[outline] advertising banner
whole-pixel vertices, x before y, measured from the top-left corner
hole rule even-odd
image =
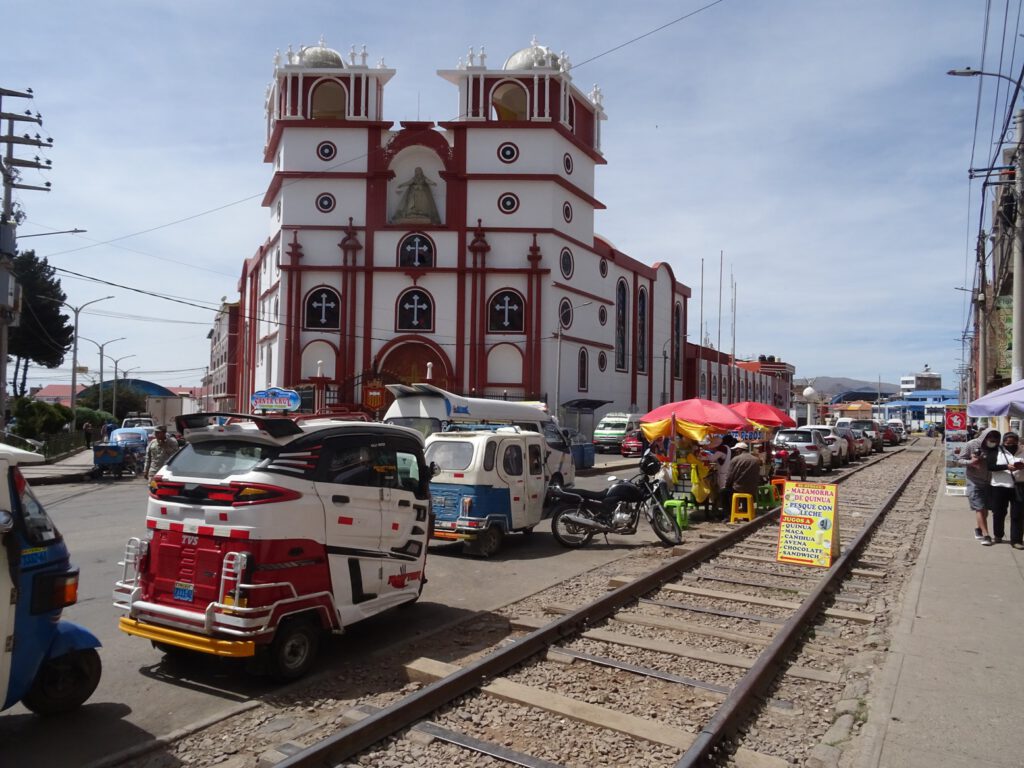
[[[833,484],[786,482],[785,487],[778,542],[777,561],[782,562],[828,568],[840,553],[840,542],[838,520],[836,513],[837,485]]]
[[[968,439],[967,432],[967,410],[965,406],[945,406],[944,426],[945,436],[944,440],[945,452],[946,495],[966,495],[966,467],[958,464],[961,454]]]

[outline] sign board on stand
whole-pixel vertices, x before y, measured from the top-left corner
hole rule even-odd
[[[944,417],[944,432],[946,495],[966,495],[966,467],[958,463],[967,440],[967,411],[965,406],[946,406]]]
[[[776,560],[788,563],[828,568],[840,553],[840,542],[838,520],[836,513],[837,485],[833,484],[822,484],[798,482],[786,482],[785,487]]]

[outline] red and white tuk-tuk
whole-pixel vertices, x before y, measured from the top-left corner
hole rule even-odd
[[[324,633],[341,633],[348,625],[395,606],[415,601],[422,591],[430,516],[430,473],[423,457],[423,437],[412,429],[381,424],[324,419],[299,420],[231,414],[191,414],[177,419],[185,444],[152,479],[146,519],[147,536],[128,540],[122,575],[114,590],[114,604],[125,612],[119,628],[165,650],[182,649],[229,657],[261,657],[277,679],[293,679],[309,671]]]

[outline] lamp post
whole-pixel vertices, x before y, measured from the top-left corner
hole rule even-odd
[[[1014,187],[1018,208],[1015,219],[1012,246],[1012,305],[1011,310],[1013,318],[1011,337],[1011,384],[1024,379],[1024,328],[1019,320],[1024,304],[1024,229],[1021,218],[1024,214],[1019,208],[1024,197],[1024,160],[1021,155],[1024,124],[1024,110],[1018,110],[1015,116],[1015,130],[1016,146],[1014,150]],[[948,70],[947,75],[964,77],[985,76],[996,77],[1007,81],[1015,85],[1014,100],[1021,90],[1024,79],[1024,69],[1017,80],[1003,74],[967,68]],[[986,318],[982,317],[981,327],[976,330],[979,357],[986,358],[982,353],[987,345]],[[988,370],[979,370],[978,374],[980,395],[987,390]]]
[[[107,356],[114,364],[114,374],[112,390],[112,413],[116,423],[117,419],[116,407],[117,403],[117,390],[118,368],[119,363],[123,360],[135,356],[135,354],[129,354],[116,359],[111,357]]]
[[[816,422],[812,418],[813,399],[817,396],[817,392],[812,386],[807,386],[802,393],[806,402],[806,406],[807,424],[812,424]]]
[[[563,307],[560,303],[558,318],[557,343],[556,376],[555,399],[555,414],[561,424],[561,408],[560,404],[561,400],[560,386],[561,376],[561,353],[563,329],[567,323],[563,321],[562,313]],[[576,305],[569,305],[568,309],[570,313],[580,308],[593,304],[592,300]],[[571,322],[571,315],[568,321]]]
[[[126,339],[126,337],[121,337],[100,343],[86,337],[80,337],[81,339],[94,344],[98,347],[100,359],[99,378],[99,383],[98,406],[97,410],[102,411],[103,409],[104,364],[104,348],[107,344]]]
[[[663,345],[662,351],[663,363],[663,375],[661,399],[661,404],[663,405],[669,402],[669,394],[666,388],[667,374],[669,363],[667,349],[668,346],[672,341],[671,335]]]
[[[72,413],[71,430],[72,436],[76,431],[77,426],[76,411],[77,391],[78,331],[79,313],[86,307],[92,304],[105,300],[115,298],[112,296],[107,296],[87,302],[77,307],[73,306],[62,300],[61,304],[72,310],[74,317],[74,327],[73,350],[71,391],[71,407]]]

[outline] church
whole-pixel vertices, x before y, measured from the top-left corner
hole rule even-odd
[[[570,58],[534,41],[493,68],[483,48],[437,74],[454,85],[452,103],[440,109],[459,118],[443,122],[385,120],[384,96],[395,70],[369,62],[365,48],[342,54],[321,44],[275,56],[273,82],[267,87],[265,161],[274,168],[263,202],[270,213],[270,236],[244,264],[239,284],[236,398],[242,408],[254,391],[276,386],[297,389],[308,399],[316,389],[324,406],[356,405],[379,413],[388,405],[385,384],[428,381],[447,390],[469,395],[545,401],[553,411],[569,402],[604,401],[609,409],[644,412],[661,403],[697,394],[683,389],[689,287],[677,279],[670,265],[633,258],[594,232],[595,213],[604,207],[596,195],[596,170],[607,162],[600,148],[605,112],[598,87],[585,94],[573,82]]]

